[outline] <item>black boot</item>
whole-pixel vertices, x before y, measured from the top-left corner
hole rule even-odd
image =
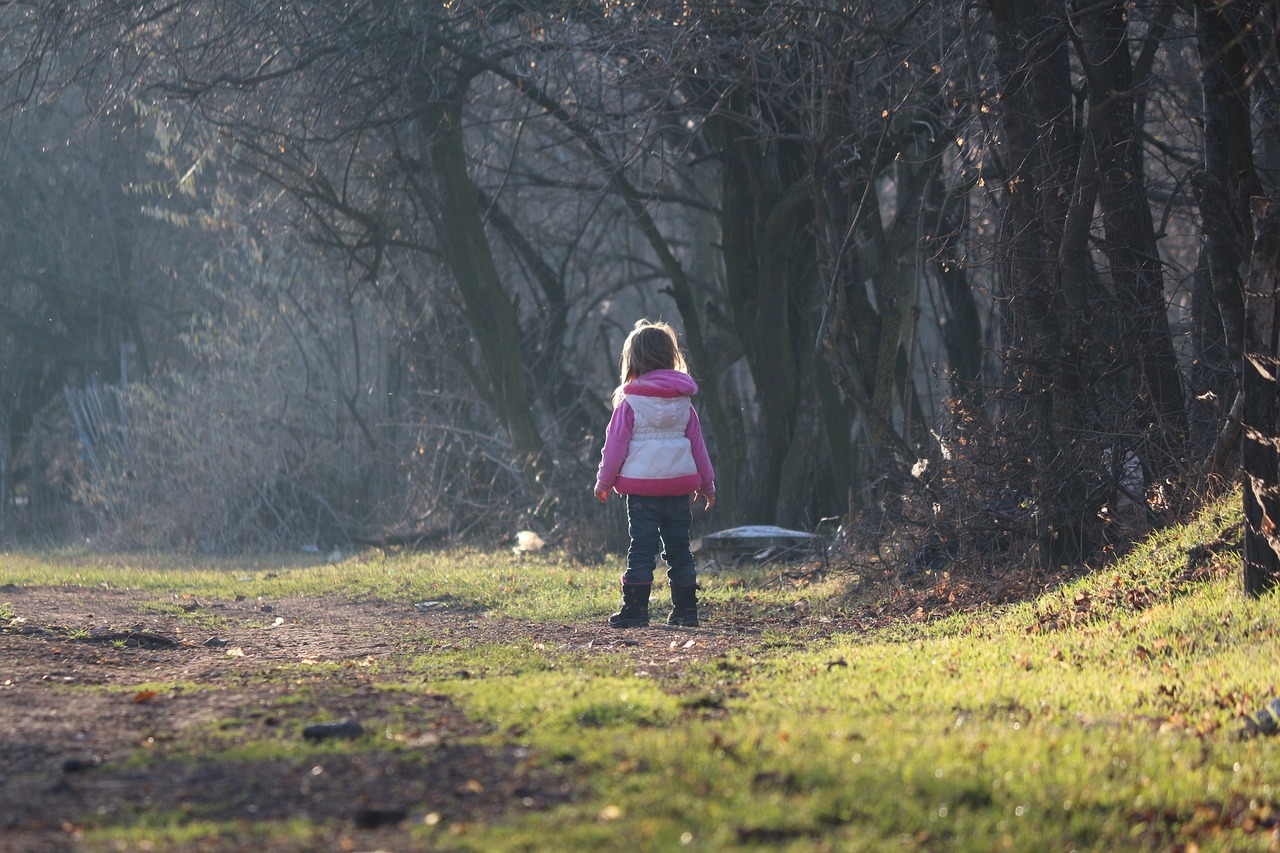
[[[651,588],[649,584],[632,584],[622,583],[622,606],[621,611],[610,616],[608,621],[609,627],[620,628],[643,627],[649,625],[648,606]]]
[[[667,621],[667,625],[686,627],[694,627],[699,626],[697,596],[696,597],[697,583],[681,585],[677,584],[671,584],[673,607]]]

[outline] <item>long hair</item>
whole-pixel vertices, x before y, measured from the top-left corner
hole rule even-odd
[[[636,324],[623,343],[620,360],[619,385],[613,393],[613,404],[615,409],[625,395],[623,388],[628,383],[653,370],[672,369],[687,373],[687,365],[678,343],[674,329],[666,322],[641,319]]]

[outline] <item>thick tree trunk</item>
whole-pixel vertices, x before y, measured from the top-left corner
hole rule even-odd
[[[1203,97],[1204,153],[1203,172],[1194,176],[1204,236],[1201,260],[1193,285],[1193,320],[1196,333],[1197,398],[1212,390],[1213,397],[1201,415],[1217,415],[1202,427],[1229,439],[1215,447],[1210,458],[1218,461],[1212,473],[1226,475],[1225,462],[1236,455],[1230,452],[1238,430],[1219,431],[1220,422],[1239,391],[1245,321],[1242,269],[1252,243],[1252,218],[1247,199],[1256,191],[1256,176],[1253,163],[1251,122],[1247,84],[1249,65],[1244,45],[1236,36],[1240,29],[1237,12],[1203,0],[1196,7],[1196,23]]]
[[[1099,167],[1099,197],[1105,234],[1104,248],[1121,316],[1121,342],[1135,375],[1135,387],[1145,422],[1143,462],[1150,475],[1162,479],[1176,477],[1187,436],[1187,419],[1181,379],[1168,322],[1162,269],[1140,159],[1140,129],[1135,126],[1132,70],[1127,33],[1127,18],[1124,0],[1088,4],[1079,16],[1083,54],[1089,85],[1090,118],[1087,145],[1092,145]]]
[[[1259,224],[1247,283],[1245,351],[1242,381],[1244,396],[1243,432],[1244,504],[1246,525],[1243,581],[1246,593],[1257,596],[1280,584],[1280,378],[1280,233],[1280,204],[1273,203]]]
[[[551,465],[537,426],[525,376],[525,357],[521,350],[521,334],[515,307],[500,278],[485,229],[476,189],[469,172],[463,136],[461,101],[439,103],[424,126],[425,143],[429,151],[439,199],[442,254],[459,290],[467,323],[481,354],[488,397],[522,461],[523,471],[532,488]]]
[[[1259,186],[1250,202],[1255,234],[1245,284],[1245,331],[1242,379],[1243,399],[1243,429],[1244,507],[1246,519],[1243,583],[1246,594],[1257,596],[1280,585],[1280,184],[1280,61],[1274,49],[1280,36],[1280,20],[1274,3],[1260,0],[1236,5],[1241,17],[1233,20],[1233,42],[1241,44],[1251,58],[1253,116],[1258,133],[1256,146]]]
[[[1040,4],[1025,0],[990,0],[997,46],[996,63],[1000,75],[1003,183],[1007,191],[1001,227],[999,275],[1012,312],[1009,368],[1019,397],[1025,404],[1030,460],[1030,486],[1036,509],[1036,531],[1040,562],[1045,566],[1080,560],[1090,547],[1089,523],[1093,518],[1084,501],[1086,492],[1081,472],[1070,457],[1070,439],[1062,433],[1073,425],[1059,421],[1081,408],[1074,399],[1058,399],[1071,391],[1069,379],[1080,371],[1067,356],[1071,351],[1062,323],[1067,314],[1055,261],[1065,232],[1068,208],[1062,162],[1066,144],[1057,133],[1042,134],[1042,129],[1069,119],[1070,83],[1065,62],[1044,60],[1065,50],[1065,30],[1060,19],[1041,16]],[[1056,200],[1046,204],[1047,193]]]
[[[1225,336],[1228,362],[1238,365],[1244,334],[1244,304],[1241,266],[1251,250],[1253,239],[1249,196],[1257,191],[1252,154],[1252,139],[1247,80],[1249,65],[1243,46],[1236,37],[1237,28],[1225,19],[1229,11],[1205,0],[1201,0],[1196,9],[1197,33],[1202,75],[1204,134],[1204,170],[1200,178],[1200,206],[1208,266]]]
[[[746,518],[754,522],[800,523],[803,509],[796,506],[798,490],[783,482],[784,474],[803,470],[786,464],[795,439],[801,400],[812,386],[811,337],[802,322],[804,312],[796,307],[809,303],[815,280],[813,240],[809,227],[812,220],[812,202],[804,186],[786,181],[792,164],[782,161],[790,155],[775,142],[772,150],[730,119],[717,119],[715,129],[722,152],[721,224],[729,315],[739,338],[759,399],[760,421],[758,450],[754,459],[753,492],[739,503]]]

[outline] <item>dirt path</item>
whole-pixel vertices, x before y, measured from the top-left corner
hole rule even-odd
[[[343,817],[327,849],[395,849],[396,827],[408,820],[461,822],[493,817],[511,808],[547,808],[574,796],[572,759],[556,774],[534,765],[519,743],[484,749],[467,739],[484,731],[442,694],[392,694],[373,685],[375,667],[380,681],[394,680],[394,668],[427,645],[462,647],[531,641],[552,652],[616,655],[619,665],[647,672],[677,690],[684,667],[735,651],[750,654],[760,643],[757,624],[618,632],[598,624],[537,625],[444,610],[417,611],[409,603],[329,598],[157,602],[154,595],[104,589],[6,586],[0,592],[16,614],[0,636],[0,851],[79,850],[84,824],[110,824],[140,812],[223,821]],[[308,720],[363,720],[371,735],[382,718],[398,722],[395,748],[327,755],[317,764],[313,750],[288,758]],[[236,849],[246,840],[205,839],[192,849]],[[249,746],[264,739],[280,741],[275,755],[261,756]],[[205,743],[222,755],[216,762],[199,760]]]

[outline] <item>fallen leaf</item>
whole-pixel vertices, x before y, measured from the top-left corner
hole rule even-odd
[[[240,647],[233,647],[227,650],[226,655],[232,657],[245,657],[245,651]]]
[[[136,703],[144,703],[154,698],[159,694],[155,691],[149,690],[142,690],[134,694],[132,701]]]

